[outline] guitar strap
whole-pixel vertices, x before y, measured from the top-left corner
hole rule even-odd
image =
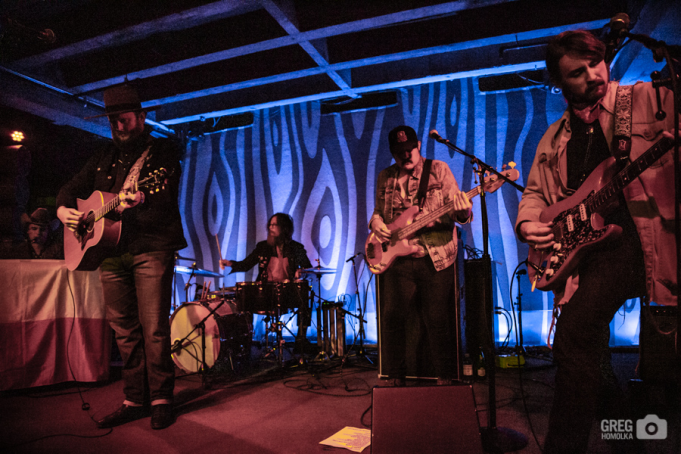
[[[146,161],[148,157],[150,149],[152,145],[150,142],[149,144],[142,154],[135,163],[130,169],[122,188],[127,187],[133,183],[133,180],[139,180],[139,175],[142,167]]]
[[[633,85],[624,86],[620,84],[617,89],[615,108],[615,124],[612,148],[613,148],[613,155],[619,164],[623,164],[629,157],[631,149],[632,114],[633,92]]]
[[[429,181],[432,159],[426,159],[423,167],[420,182],[419,188],[417,194],[417,198],[419,205],[419,211],[422,211],[425,202],[428,182]]]

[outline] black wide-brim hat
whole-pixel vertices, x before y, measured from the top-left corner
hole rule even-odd
[[[107,88],[103,94],[105,109],[105,113],[92,116],[85,117],[85,119],[96,118],[106,116],[116,115],[130,112],[145,111],[151,111],[159,108],[161,105],[146,107],[142,107],[142,105],[137,90],[133,87],[127,84]]]

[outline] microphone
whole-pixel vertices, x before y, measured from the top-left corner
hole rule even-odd
[[[436,140],[437,142],[444,143],[448,142],[449,141],[441,137],[437,131],[437,130],[434,129],[429,132],[429,137],[432,139]]]
[[[521,275],[526,275],[527,273],[527,271],[523,269],[522,269],[520,270],[516,273],[516,274],[520,276]]]
[[[619,13],[612,17],[609,23],[609,32],[605,37],[606,48],[605,55],[605,59],[606,63],[610,63],[615,58],[616,50],[619,45],[623,35],[630,29],[630,17],[625,13]]]
[[[364,254],[361,252],[359,252],[357,253],[347,260],[346,261],[345,263],[347,263],[353,260],[360,255]]]

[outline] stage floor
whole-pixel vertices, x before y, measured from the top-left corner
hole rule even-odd
[[[183,376],[179,369],[175,395],[176,422],[166,430],[155,431],[150,428],[150,418],[144,418],[110,430],[99,430],[93,421],[116,409],[123,401],[119,367],[112,367],[112,376],[109,382],[77,386],[73,383],[0,393],[0,451],[11,453],[270,453],[292,453],[351,452],[345,449],[326,447],[318,443],[346,427],[371,429],[372,388],[387,385],[377,377],[375,350],[368,349],[368,358],[349,357],[345,360],[316,361],[311,356],[306,363],[283,368],[273,359],[256,359],[236,375],[226,367],[222,370],[216,368],[203,380],[197,375]],[[553,378],[555,371],[549,356],[529,357],[521,375],[526,406],[538,442],[543,444],[553,390]],[[528,444],[521,453],[541,453],[528,423],[517,370],[499,369],[496,374],[497,426],[516,430],[528,438]],[[677,452],[681,437],[678,396],[672,398],[661,389],[649,389],[639,404],[649,409],[667,412],[669,437],[665,440],[645,443],[638,452],[654,453]],[[626,396],[636,394],[626,382],[634,376],[638,355],[634,353],[613,354],[613,364]],[[487,426],[488,384],[483,381],[474,384],[473,388],[480,425]],[[611,448],[601,437],[600,420],[594,423],[590,445],[590,453],[611,453]],[[433,383],[410,382],[408,386],[429,386]],[[425,439],[423,453],[430,453]],[[89,410],[83,410],[83,401],[89,405]]]

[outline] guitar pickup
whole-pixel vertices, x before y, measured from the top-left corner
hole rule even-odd
[[[367,256],[370,259],[374,259],[375,257],[374,245],[373,243],[369,243],[366,248]]]
[[[583,203],[579,205],[579,209],[580,217],[583,222],[586,222],[588,218],[587,212],[585,204],[584,205]]]

